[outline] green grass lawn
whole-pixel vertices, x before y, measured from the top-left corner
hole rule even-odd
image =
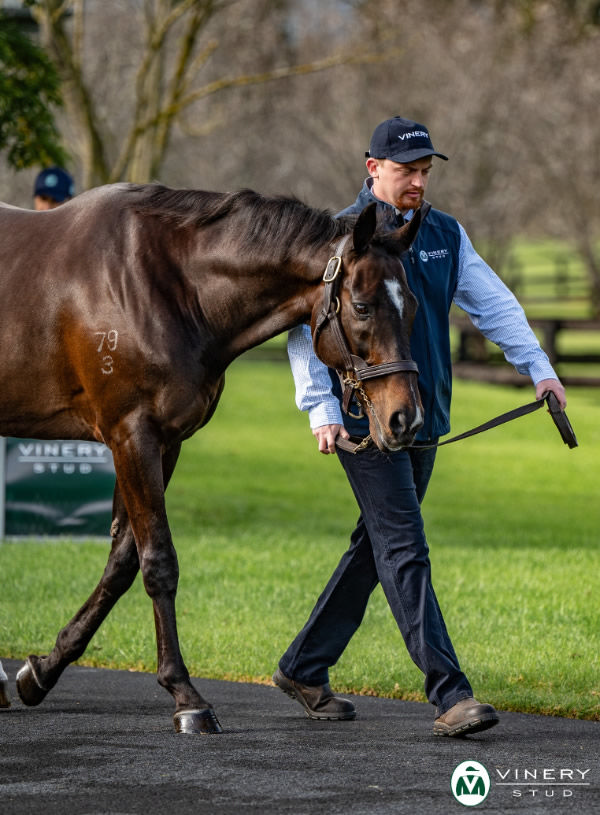
[[[502,272],[503,279],[513,289],[524,306],[529,317],[554,318],[588,318],[593,317],[589,297],[590,285],[588,275],[579,255],[566,243],[546,239],[537,241],[523,239],[515,241],[510,261]]]
[[[568,412],[581,446],[569,451],[544,410],[484,434],[441,449],[424,509],[435,586],[457,653],[478,697],[506,709],[600,719],[600,656],[597,611],[600,583],[598,468],[600,390],[571,390]],[[337,458],[318,454],[305,417],[293,405],[293,382],[287,365],[241,360],[229,370],[223,399],[211,424],[186,443],[168,493],[169,516],[180,562],[178,621],[183,653],[192,675],[268,681],[279,657],[303,623],[345,547],[358,510]],[[102,571],[108,551],[108,543],[14,542],[0,545],[0,656],[19,657],[48,651],[61,627],[91,592]],[[380,590],[375,591],[362,627],[332,673],[332,684],[340,690],[424,700],[422,675],[411,662]],[[139,578],[97,633],[81,663],[155,671],[155,644],[151,605]],[[533,398],[534,392],[456,382],[452,431],[457,433]]]

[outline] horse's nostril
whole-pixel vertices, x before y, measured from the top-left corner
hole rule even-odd
[[[420,410],[412,417],[412,421],[405,411],[398,411],[393,414],[390,424],[390,427],[395,436],[400,437],[411,435],[414,436],[423,425],[423,419]]]
[[[390,427],[395,436],[403,436],[406,431],[406,417],[404,411],[396,411],[391,418]]]

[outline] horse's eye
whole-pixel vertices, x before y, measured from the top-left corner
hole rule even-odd
[[[358,317],[368,317],[370,313],[369,305],[363,303],[353,302],[352,306],[353,306],[354,311]]]

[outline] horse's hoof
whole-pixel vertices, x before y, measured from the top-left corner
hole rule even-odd
[[[36,671],[36,663],[39,658],[35,656],[30,656],[27,661],[18,672],[16,678],[16,684],[18,693],[23,703],[29,706],[35,706],[41,703],[47,694],[49,689],[44,687]]]
[[[3,679],[5,680],[0,680],[0,708],[7,708],[11,706],[9,694],[9,684],[7,679]]]
[[[212,708],[201,709],[196,709],[179,711],[174,714],[174,728],[177,733],[192,734],[215,734],[222,733],[223,730]]]

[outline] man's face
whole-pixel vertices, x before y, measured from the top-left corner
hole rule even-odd
[[[391,204],[403,212],[420,207],[422,203],[432,165],[432,158],[429,156],[406,164],[397,163],[387,159],[380,159],[368,158],[366,164],[368,171],[374,180],[372,190],[375,196],[381,200]]]

